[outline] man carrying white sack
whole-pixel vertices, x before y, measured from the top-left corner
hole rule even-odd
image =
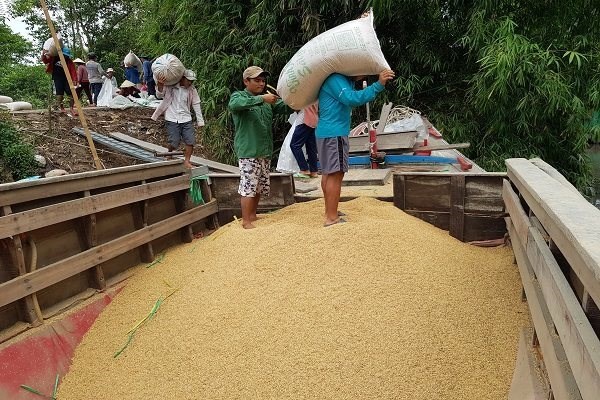
[[[191,107],[193,109],[197,120],[197,126],[201,127],[205,125],[200,105],[200,99],[197,90],[192,84],[196,79],[196,74],[191,70],[186,70],[182,78],[177,84],[170,86],[166,86],[163,80],[157,80],[157,86],[156,97],[159,99],[164,99],[155,111],[151,118],[156,121],[161,114],[165,113],[165,125],[167,130],[168,140],[168,150],[171,152],[178,148],[181,141],[185,144],[184,156],[184,167],[190,169],[193,167],[190,161],[195,141],[195,130],[192,121]]]
[[[338,207],[343,177],[348,170],[349,144],[348,136],[350,131],[351,115],[351,108],[360,106],[374,100],[379,92],[384,90],[386,83],[395,77],[393,70],[385,69],[379,75],[379,80],[373,84],[362,90],[354,90],[354,83],[365,79],[365,76],[349,77],[335,73],[329,76],[322,85],[319,92],[319,122],[316,129],[317,147],[322,174],[321,185],[325,202],[325,227],[344,222],[343,213],[338,213]]]

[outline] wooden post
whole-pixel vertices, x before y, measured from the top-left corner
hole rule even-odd
[[[14,237],[5,239],[7,244],[14,268],[12,272],[13,277],[16,277],[24,275],[28,272],[26,266],[22,243],[19,235],[15,235]],[[21,313],[23,318],[33,326],[40,326],[43,322],[43,317],[38,303],[36,294],[34,293],[19,300],[19,313]],[[13,213],[11,206],[3,206],[0,210],[2,215],[6,216]]]
[[[97,246],[96,220],[96,214],[94,213],[83,217],[82,219],[85,236],[85,251]],[[90,274],[89,279],[91,286],[100,291],[104,291],[106,288],[106,282],[104,276],[103,270],[101,265],[96,265],[95,267],[91,268],[89,274]],[[84,190],[84,197],[90,197],[91,195],[90,190]]]
[[[50,17],[48,9],[45,0],[40,0],[41,5],[44,12],[47,23],[54,41],[55,46],[58,51],[58,55],[64,70],[65,70],[65,75],[68,81],[72,96],[77,109],[78,115],[91,150],[96,169],[104,169],[97,154],[95,146],[93,141],[78,97],[63,54],[54,26]]]
[[[464,241],[464,209],[466,185],[465,176],[463,175],[455,175],[451,177],[450,211],[450,215],[449,232],[451,236],[463,241]]]

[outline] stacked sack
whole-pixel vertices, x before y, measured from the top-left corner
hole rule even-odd
[[[178,83],[183,76],[186,69],[182,62],[175,56],[167,53],[157,58],[151,66],[155,82],[164,82],[165,85],[174,85]]]
[[[294,109],[301,109],[315,102],[318,98],[318,93],[325,79],[333,73],[339,73],[347,76],[376,75],[385,69],[390,69],[381,49],[373,24],[373,14],[371,11],[368,16],[342,24],[317,36],[304,45],[292,58],[281,71],[278,82],[277,90],[284,102]]]

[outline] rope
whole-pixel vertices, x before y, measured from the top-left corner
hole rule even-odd
[[[387,120],[386,125],[409,118],[416,114],[421,115],[421,112],[406,106],[398,106],[391,109]],[[358,136],[365,136],[369,134],[369,128],[367,122],[362,122],[352,129],[349,136],[353,137]],[[375,120],[377,121],[372,121],[372,127],[376,130],[379,124],[379,120]]]
[[[201,185],[201,181],[209,179],[207,175],[202,175],[191,178],[190,183],[190,194],[193,201],[195,205],[200,204],[205,204],[202,194]]]

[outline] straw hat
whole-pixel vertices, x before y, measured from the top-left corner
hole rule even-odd
[[[120,88],[124,88],[133,87],[135,86],[135,84],[128,80],[125,80],[120,86]]]
[[[73,62],[77,64],[85,64],[85,61],[81,60],[80,58],[76,58]]]

